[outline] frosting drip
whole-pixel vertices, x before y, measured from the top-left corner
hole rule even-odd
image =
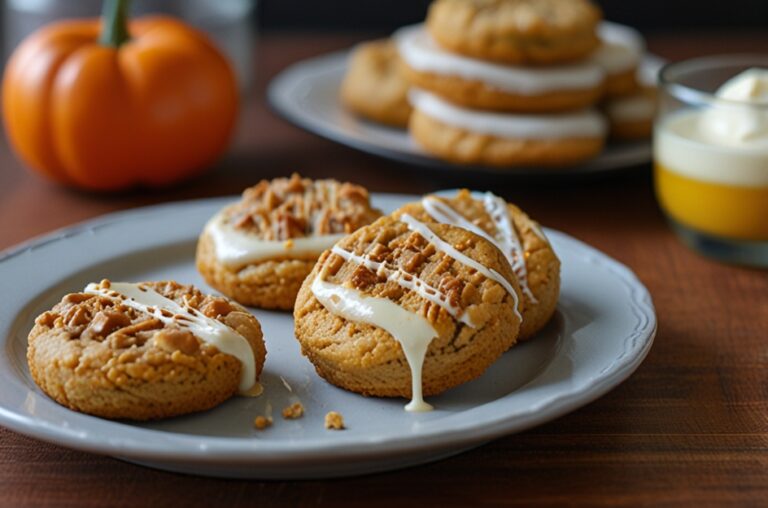
[[[405,409],[413,412],[430,411],[433,407],[424,401],[422,389],[422,369],[428,346],[438,333],[426,319],[418,314],[407,310],[386,298],[368,296],[355,289],[333,284],[324,280],[325,269],[313,281],[311,289],[318,301],[332,313],[352,321],[367,323],[387,331],[401,346],[411,371],[412,397]]]

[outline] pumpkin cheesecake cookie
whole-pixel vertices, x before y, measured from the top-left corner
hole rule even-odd
[[[382,214],[371,207],[367,190],[357,185],[330,180],[310,180],[295,174],[290,177],[261,182],[245,190],[240,201],[224,208],[208,222],[198,242],[196,263],[198,269],[208,284],[244,305],[273,309],[291,310],[299,288],[320,254],[344,236],[377,219]]]
[[[496,61],[510,64],[543,65],[573,61],[584,58],[599,45],[596,27],[602,16],[600,10],[588,0],[436,0],[430,7],[426,22],[429,31],[436,41],[449,51],[479,59]]]
[[[459,164],[475,164],[501,168],[526,166],[535,167],[568,166],[587,160],[599,154],[604,144],[606,128],[604,118],[595,111],[587,110],[575,112],[543,115],[528,115],[470,110],[452,104],[431,93],[413,89],[409,96],[414,107],[409,126],[412,137],[427,151],[440,158]]]
[[[397,42],[406,76],[414,86],[434,93],[455,104],[471,108],[499,111],[530,112],[550,112],[585,108],[597,102],[603,91],[604,71],[598,64],[588,59],[582,62],[543,67],[511,66],[470,58],[444,50],[437,45],[422,25],[416,25],[396,31],[394,38]]]
[[[608,119],[610,127],[610,137],[617,140],[637,140],[650,138],[657,107],[657,93],[655,87],[645,86],[635,93],[627,96],[609,98],[601,106]]]
[[[638,68],[645,50],[645,43],[641,34],[632,28],[627,26],[605,22],[599,28],[601,43],[600,47],[593,53],[589,60],[603,69],[605,73],[605,94],[608,98],[630,95],[638,91],[640,87],[637,78]]]
[[[392,126],[406,128],[411,111],[407,98],[408,83],[402,72],[396,47],[390,39],[383,39],[360,44],[353,49],[346,74],[342,83],[340,95],[342,103],[350,110],[360,116],[373,121]]]
[[[556,309],[560,284],[560,263],[549,242],[538,224],[516,206],[489,192],[482,194],[473,194],[466,190],[461,190],[454,197],[426,196],[419,202],[406,205],[392,214],[396,219],[406,213],[424,222],[447,224],[463,228],[485,238],[500,250],[517,276],[524,300],[520,340],[531,338],[546,325]]]
[[[427,223],[402,213],[399,218],[384,217],[348,236],[322,255],[300,290],[294,311],[296,336],[301,344],[303,354],[309,358],[320,375],[333,384],[364,395],[413,398],[406,410],[427,410],[421,394],[434,395],[475,378],[517,341],[523,305],[517,278],[503,255],[485,238],[455,226]]]
[[[68,294],[50,310],[40,315],[29,335],[27,357],[30,372],[36,384],[55,401],[74,410],[106,418],[140,420],[164,418],[213,408],[238,392],[248,394],[256,391],[266,352],[259,322],[242,307],[222,297],[205,295],[193,287],[171,282],[115,283],[105,280],[98,284],[90,284],[81,292]]]

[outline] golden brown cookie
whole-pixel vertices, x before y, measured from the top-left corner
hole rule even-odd
[[[415,108],[409,124],[410,134],[425,150],[438,157],[458,164],[475,164],[501,168],[570,166],[594,157],[603,149],[606,128],[604,119],[594,111],[585,111],[552,115],[528,115],[493,113],[460,108],[426,92],[412,91],[411,96]]]
[[[647,139],[651,136],[657,105],[657,96],[655,87],[646,86],[633,94],[625,96],[606,99],[602,105],[603,110],[608,118],[610,127],[610,137],[617,140],[627,141]]]
[[[462,190],[452,197],[426,196],[419,202],[406,205],[391,215],[396,218],[406,213],[423,221],[454,225],[471,231],[489,240],[502,252],[517,276],[524,300],[520,340],[531,338],[547,323],[555,311],[559,295],[560,279],[560,262],[538,224],[516,206],[489,192],[482,195],[474,195],[466,190]]]
[[[427,19],[427,27],[437,42],[447,50],[476,58],[512,64],[545,65],[579,60],[594,50],[600,43],[595,29],[602,16],[600,10],[588,0],[436,0],[430,7]]]
[[[345,235],[375,220],[382,214],[371,207],[367,190],[357,185],[330,180],[310,180],[295,174],[290,178],[280,178],[269,181],[263,180],[258,184],[245,190],[241,200],[225,208],[209,221],[198,242],[196,263],[199,271],[209,285],[244,305],[273,309],[292,310],[299,287],[312,268],[319,255]]]
[[[470,58],[449,52],[439,47],[420,24],[401,29],[393,36],[397,42],[405,74],[412,85],[432,92],[455,104],[471,108],[515,112],[553,112],[586,108],[596,103],[603,93],[604,71],[598,64],[590,60],[547,67],[529,67],[505,65]]]
[[[77,411],[112,419],[145,420],[163,418],[209,409],[229,398],[238,391],[245,392],[255,386],[262,369],[266,352],[259,322],[242,307],[222,297],[205,295],[193,287],[170,281],[133,284],[104,282],[91,284],[82,292],[68,294],[50,310],[40,315],[29,335],[27,358],[31,375],[39,387],[58,403]]]
[[[384,217],[340,241],[332,250],[324,253],[300,290],[294,312],[297,339],[320,375],[337,386],[367,395],[418,398],[419,388],[427,395],[433,395],[475,378],[516,342],[521,320],[522,299],[516,277],[501,252],[485,239],[458,227],[425,223],[403,214],[399,219]],[[423,358],[423,372],[417,374]]]
[[[407,100],[408,83],[402,73],[396,48],[391,40],[383,39],[360,44],[354,48],[349,63],[347,71],[341,86],[340,96],[342,102],[348,109],[361,116],[370,120],[392,126],[406,128],[411,111],[411,108]]]

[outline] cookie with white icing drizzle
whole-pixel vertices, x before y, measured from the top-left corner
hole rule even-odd
[[[115,283],[105,280],[98,284],[89,284],[83,291],[66,295],[51,309],[38,316],[28,338],[27,360],[33,380],[49,396],[57,402],[74,410],[111,419],[145,420],[163,418],[210,409],[236,394],[255,395],[261,391],[258,381],[265,359],[266,351],[259,322],[241,306],[223,297],[205,295],[195,288],[173,282]]]
[[[407,409],[416,411],[430,409],[420,395],[434,395],[477,377],[517,340],[523,303],[516,277],[501,253],[485,238],[455,226],[425,223],[414,217],[402,216],[400,220],[385,217],[347,237],[323,254],[300,290],[294,311],[296,336],[307,356],[321,376],[337,386],[366,395],[413,398]]]
[[[559,260],[538,224],[516,206],[489,192],[473,196],[468,190],[462,190],[452,197],[425,196],[420,202],[407,204],[392,215],[398,217],[406,213],[423,221],[455,225],[473,232],[492,242],[504,255],[518,277],[524,300],[523,321],[520,333],[520,340],[529,339],[545,326],[555,311],[559,293]]]
[[[320,254],[345,235],[377,219],[382,214],[371,207],[367,190],[355,184],[330,180],[311,180],[294,174],[289,178],[279,178],[271,181],[263,180],[256,185],[245,190],[241,200],[223,209],[209,221],[200,237],[197,248],[197,268],[208,284],[242,304],[264,308],[288,310],[292,309],[299,287],[311,270]]]

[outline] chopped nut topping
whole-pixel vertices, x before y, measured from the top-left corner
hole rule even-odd
[[[303,416],[304,412],[304,407],[300,402],[296,402],[289,406],[285,407],[282,411],[282,415],[284,419],[297,419]]]
[[[372,271],[363,265],[359,265],[353,272],[351,282],[354,287],[361,290],[376,283],[379,277]]]
[[[230,223],[236,228],[251,231],[266,240],[284,240],[309,236],[348,233],[372,222],[382,214],[370,208],[367,190],[351,183],[341,183],[334,180],[318,180],[302,179],[298,174],[293,174],[290,179],[280,178],[269,181],[263,180],[256,185],[245,190],[241,201],[225,212]]]
[[[92,320],[84,333],[88,338],[104,338],[112,332],[119,328],[125,327],[131,323],[131,319],[124,313],[112,310],[102,310],[97,313]]]
[[[343,417],[340,413],[333,411],[329,411],[325,416],[325,428],[332,430],[344,430],[345,428]]]
[[[215,318],[219,316],[227,316],[233,309],[229,302],[219,298],[214,299],[211,299],[203,305],[200,309],[203,314],[210,318]]]
[[[49,327],[53,327],[55,321],[58,317],[58,315],[50,311],[47,311],[42,314],[36,318],[35,323],[41,326]]]
[[[261,415],[254,418],[254,427],[258,430],[263,430],[269,427],[273,424],[273,419],[270,417],[261,416]]]
[[[173,328],[166,328],[155,333],[155,342],[158,347],[168,352],[174,352],[179,351],[190,356],[199,350],[199,341],[190,331]]]

